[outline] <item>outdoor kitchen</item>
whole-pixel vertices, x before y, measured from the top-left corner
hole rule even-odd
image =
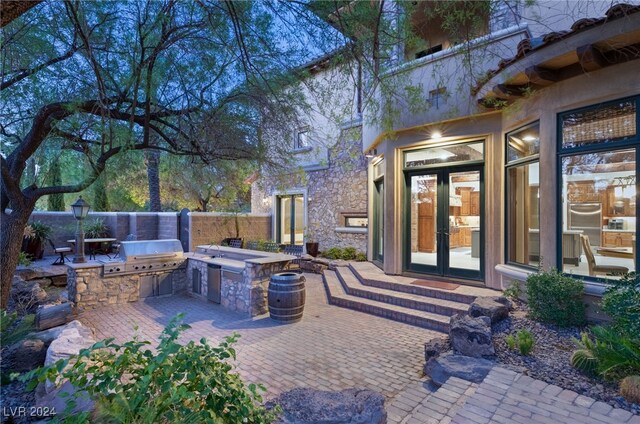
[[[67,279],[69,298],[77,307],[88,309],[107,304],[122,304],[139,301],[154,297],[184,293],[205,299],[231,310],[254,316],[268,312],[267,301],[268,285],[271,275],[285,269],[295,256],[214,245],[198,246],[196,252],[185,253],[179,240],[122,241],[118,255],[111,259],[78,263],[68,263]]]

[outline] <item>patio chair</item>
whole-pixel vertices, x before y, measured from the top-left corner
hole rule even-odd
[[[66,257],[66,253],[72,252],[72,248],[70,247],[56,247],[51,239],[47,239],[51,247],[55,253],[61,255],[51,264],[54,265],[63,264],[68,260]]]
[[[240,239],[233,239],[229,241],[229,247],[236,248],[242,248],[242,240]]]
[[[289,263],[287,267],[288,270],[300,269],[300,265],[301,257],[303,253],[303,245],[285,245],[283,253],[297,257]]]
[[[609,275],[622,274],[626,273],[630,270],[626,267],[613,265],[598,265],[595,260],[595,259],[590,243],[589,237],[585,235],[580,235],[581,240],[583,249],[586,257],[590,276],[596,276],[599,274]]]

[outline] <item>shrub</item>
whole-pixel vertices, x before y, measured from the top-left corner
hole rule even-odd
[[[630,337],[640,337],[640,274],[633,273],[629,273],[619,280],[614,280],[608,281],[611,285],[605,292],[602,298],[602,310],[612,318],[614,329],[622,335]]]
[[[30,224],[31,229],[30,232],[30,238],[34,238],[39,240],[43,242],[50,238],[52,231],[52,227],[39,221],[35,221]]]
[[[525,282],[531,318],[541,321],[553,323],[563,327],[584,324],[586,319],[585,312],[585,305],[582,300],[583,288],[582,282],[573,278],[564,275],[554,268],[549,271],[538,270],[540,271],[529,276]]]
[[[591,329],[591,336],[587,332],[582,333],[580,341],[574,340],[579,349],[572,354],[571,361],[572,366],[585,372],[598,374],[608,379],[618,379],[629,375],[640,374],[640,339],[622,336],[613,328],[596,326]]]
[[[30,264],[31,266],[32,260],[29,255],[25,252],[24,251],[20,251],[18,257],[18,264],[23,266],[27,266],[27,268]]]
[[[534,338],[532,333],[527,330],[522,329],[516,332],[515,336],[513,335],[508,335],[505,337],[505,341],[509,349],[513,350],[518,349],[522,355],[528,355],[533,348],[534,344]]]
[[[267,411],[262,405],[262,396],[258,393],[267,390],[261,385],[250,384],[246,387],[232,363],[237,358],[233,345],[239,337],[238,333],[228,337],[216,347],[211,346],[204,337],[197,343],[192,341],[184,345],[177,343],[179,335],[190,326],[182,323],[183,314],[179,314],[171,321],[162,334],[155,355],[147,347],[151,342],[134,339],[121,345],[116,344],[110,339],[96,343],[91,348],[82,350],[76,357],[60,361],[47,368],[34,370],[20,378],[24,381],[29,381],[30,388],[47,379],[54,382],[57,377],[67,378],[73,386],[77,388],[76,395],[81,396],[83,391],[95,401],[98,421],[114,423],[146,422],[181,423],[196,422],[233,423],[252,423],[259,424],[273,422],[277,411]],[[88,422],[89,412],[82,415],[76,414],[73,418],[79,422]],[[67,415],[75,403],[71,397],[67,402]]]
[[[506,297],[512,300],[518,300],[522,294],[521,281],[513,281],[507,289],[504,289],[502,294]]]
[[[109,236],[109,228],[102,219],[97,218],[90,221],[84,225],[85,234],[86,238],[103,238]]]
[[[323,251],[322,256],[323,256],[329,259],[342,259],[343,253],[342,249],[337,247],[333,247]]]
[[[343,249],[342,255],[342,259],[347,260],[354,260],[356,257],[357,252],[355,248],[353,247],[347,247]]]
[[[365,262],[367,261],[367,257],[365,253],[363,252],[358,252],[355,257],[355,261],[361,262]]]
[[[640,376],[636,375],[626,377],[621,381],[620,386],[620,393],[627,401],[640,404]]]
[[[25,315],[19,321],[17,312],[13,312],[9,314],[6,310],[0,310],[0,345],[4,347],[15,343],[25,338],[26,335],[35,329],[34,322],[35,318],[34,314]]]

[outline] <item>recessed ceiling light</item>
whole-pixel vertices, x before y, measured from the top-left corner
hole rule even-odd
[[[526,135],[528,136],[524,136],[522,139],[527,142],[531,142],[537,140],[538,138],[538,137],[531,135]]]
[[[437,140],[442,138],[442,135],[440,131],[433,131],[431,135],[431,139],[433,140]]]

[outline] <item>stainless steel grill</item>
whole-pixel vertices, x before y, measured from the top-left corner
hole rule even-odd
[[[127,241],[121,242],[120,253],[117,259],[105,263],[103,270],[105,276],[169,270],[180,267],[185,261],[183,250],[180,241],[175,239],[169,240]]]

